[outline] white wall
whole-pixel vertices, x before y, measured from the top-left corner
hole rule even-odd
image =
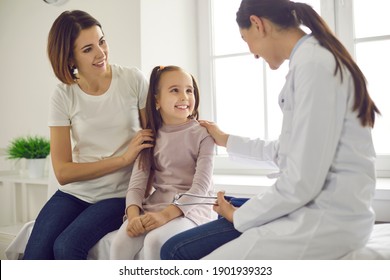
[[[0,149],[4,149],[12,138],[28,134],[49,136],[49,130],[47,126],[48,99],[51,92],[58,81],[52,72],[46,53],[47,35],[53,21],[63,10],[76,9],[85,10],[98,19],[101,23],[110,47],[110,62],[130,66],[137,66],[148,76],[153,66],[157,65],[178,64],[197,76],[196,0],[70,0],[62,6],[51,6],[40,0],[0,0],[0,117]]]
[[[142,68],[148,76],[152,68],[158,65],[169,65],[171,64],[180,66],[197,77],[198,66],[197,68],[198,58],[197,17],[196,0],[141,0],[141,60]]]

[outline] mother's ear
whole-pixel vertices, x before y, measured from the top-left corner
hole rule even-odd
[[[161,107],[158,101],[157,97],[156,96],[155,105],[156,110],[157,112],[160,108]]]

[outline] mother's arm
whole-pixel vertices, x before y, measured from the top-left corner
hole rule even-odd
[[[75,163],[72,159],[72,153],[70,131],[70,126],[62,127],[57,126],[55,127],[50,127],[51,161],[52,159],[53,168],[57,179],[60,184],[63,185],[74,182],[95,179],[116,171],[133,163],[139,153],[142,149],[154,146],[143,141],[153,141],[153,136],[151,130],[144,129],[138,132],[129,143],[127,151],[121,156],[109,158],[94,162],[86,163]]]

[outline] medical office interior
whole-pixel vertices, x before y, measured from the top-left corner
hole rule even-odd
[[[200,119],[216,120],[221,128],[234,134],[273,139],[277,137],[281,123],[281,113],[277,105],[277,97],[288,67],[288,61],[279,72],[271,71],[262,60],[255,60],[242,40],[235,22],[235,13],[241,1],[213,0],[53,0],[51,4],[43,0],[0,0],[0,32],[1,36],[0,53],[0,82],[1,86],[0,105],[0,259],[6,259],[5,251],[26,223],[34,220],[53,188],[49,183],[50,159],[46,159],[44,176],[31,179],[27,174],[25,160],[9,160],[6,151],[11,140],[20,136],[37,135],[49,138],[47,122],[49,96],[58,82],[53,73],[46,54],[47,35],[53,21],[62,11],[76,9],[85,10],[101,22],[110,48],[110,63],[139,68],[148,77],[153,67],[157,65],[179,65],[197,78],[201,94]],[[324,18],[354,56],[367,78],[370,92],[382,113],[377,122],[373,134],[377,157],[377,187],[373,203],[376,214],[376,224],[381,226],[380,239],[375,240],[375,246],[383,248],[381,253],[390,257],[390,131],[390,85],[388,79],[390,60],[390,19],[386,13],[390,8],[387,0],[317,0],[303,1],[312,5]],[[255,195],[259,187],[265,188],[274,182],[273,173],[277,171],[272,164],[245,163],[233,161],[227,158],[225,150],[218,148],[216,152],[214,177],[215,191],[224,190],[230,195],[244,197]],[[258,127],[248,126],[248,110],[253,112],[253,118],[259,118]]]

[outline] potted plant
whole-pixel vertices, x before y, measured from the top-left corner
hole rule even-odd
[[[50,152],[50,141],[44,137],[36,136],[27,136],[25,137],[18,137],[12,140],[6,151],[9,159],[26,159],[27,165],[28,176],[31,178],[36,178],[43,177],[45,167],[46,159]]]

